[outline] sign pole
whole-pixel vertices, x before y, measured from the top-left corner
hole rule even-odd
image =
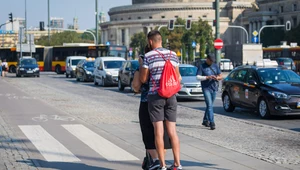
[[[19,35],[20,49],[20,58],[22,58],[22,43],[23,39],[22,41],[23,33],[23,29],[21,26],[19,29]]]
[[[219,0],[215,0],[215,9],[216,25],[216,31],[215,29],[216,35],[216,39],[219,39],[220,37],[220,8],[219,4],[220,6]],[[217,65],[220,61],[220,49],[216,49],[215,53],[216,55],[216,59]]]
[[[29,34],[29,38],[28,36],[29,40],[30,51],[30,55],[32,58],[32,51],[31,46],[32,48],[32,34]]]

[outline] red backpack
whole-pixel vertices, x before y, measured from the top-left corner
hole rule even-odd
[[[157,90],[159,95],[162,97],[167,98],[169,98],[177,93],[181,88],[180,82],[177,75],[174,67],[171,62],[170,58],[171,58],[172,53],[170,50],[170,57],[166,60],[163,54],[162,55],[159,51],[155,50],[155,51],[159,53],[161,57],[165,60],[165,64],[162,72],[160,82],[160,86],[158,90]],[[155,81],[153,81],[154,85],[155,87]]]

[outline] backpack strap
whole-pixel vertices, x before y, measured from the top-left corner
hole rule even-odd
[[[152,91],[153,93],[154,89],[155,87],[156,89],[156,83],[152,75],[150,73],[150,79],[152,79],[153,88]],[[166,61],[167,61],[165,57],[162,53],[155,49],[154,51],[155,51]],[[171,58],[172,52],[170,49],[170,55],[168,59],[169,61]],[[157,73],[158,69],[158,67],[156,71]]]

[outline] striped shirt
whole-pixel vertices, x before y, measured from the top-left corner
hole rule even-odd
[[[165,60],[162,57],[157,51],[158,51],[165,56],[163,57],[167,60],[170,57],[172,65],[175,67],[179,66],[179,61],[177,56],[175,52],[168,50],[164,48],[158,48],[156,49],[151,51],[145,54],[144,62],[143,63],[143,67],[149,69],[150,75],[150,79],[149,83],[150,87],[148,95],[156,94],[160,86],[160,81],[162,72],[165,64]],[[155,85],[154,83],[155,81]]]

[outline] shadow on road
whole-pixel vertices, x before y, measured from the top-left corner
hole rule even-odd
[[[31,166],[33,166],[39,168],[50,168],[60,170],[114,170],[112,169],[101,167],[92,166],[81,163],[63,162],[50,162],[38,159],[29,159],[24,161],[22,160],[16,162],[21,162],[25,163],[29,165],[33,163],[38,163],[39,165],[36,164]]]

